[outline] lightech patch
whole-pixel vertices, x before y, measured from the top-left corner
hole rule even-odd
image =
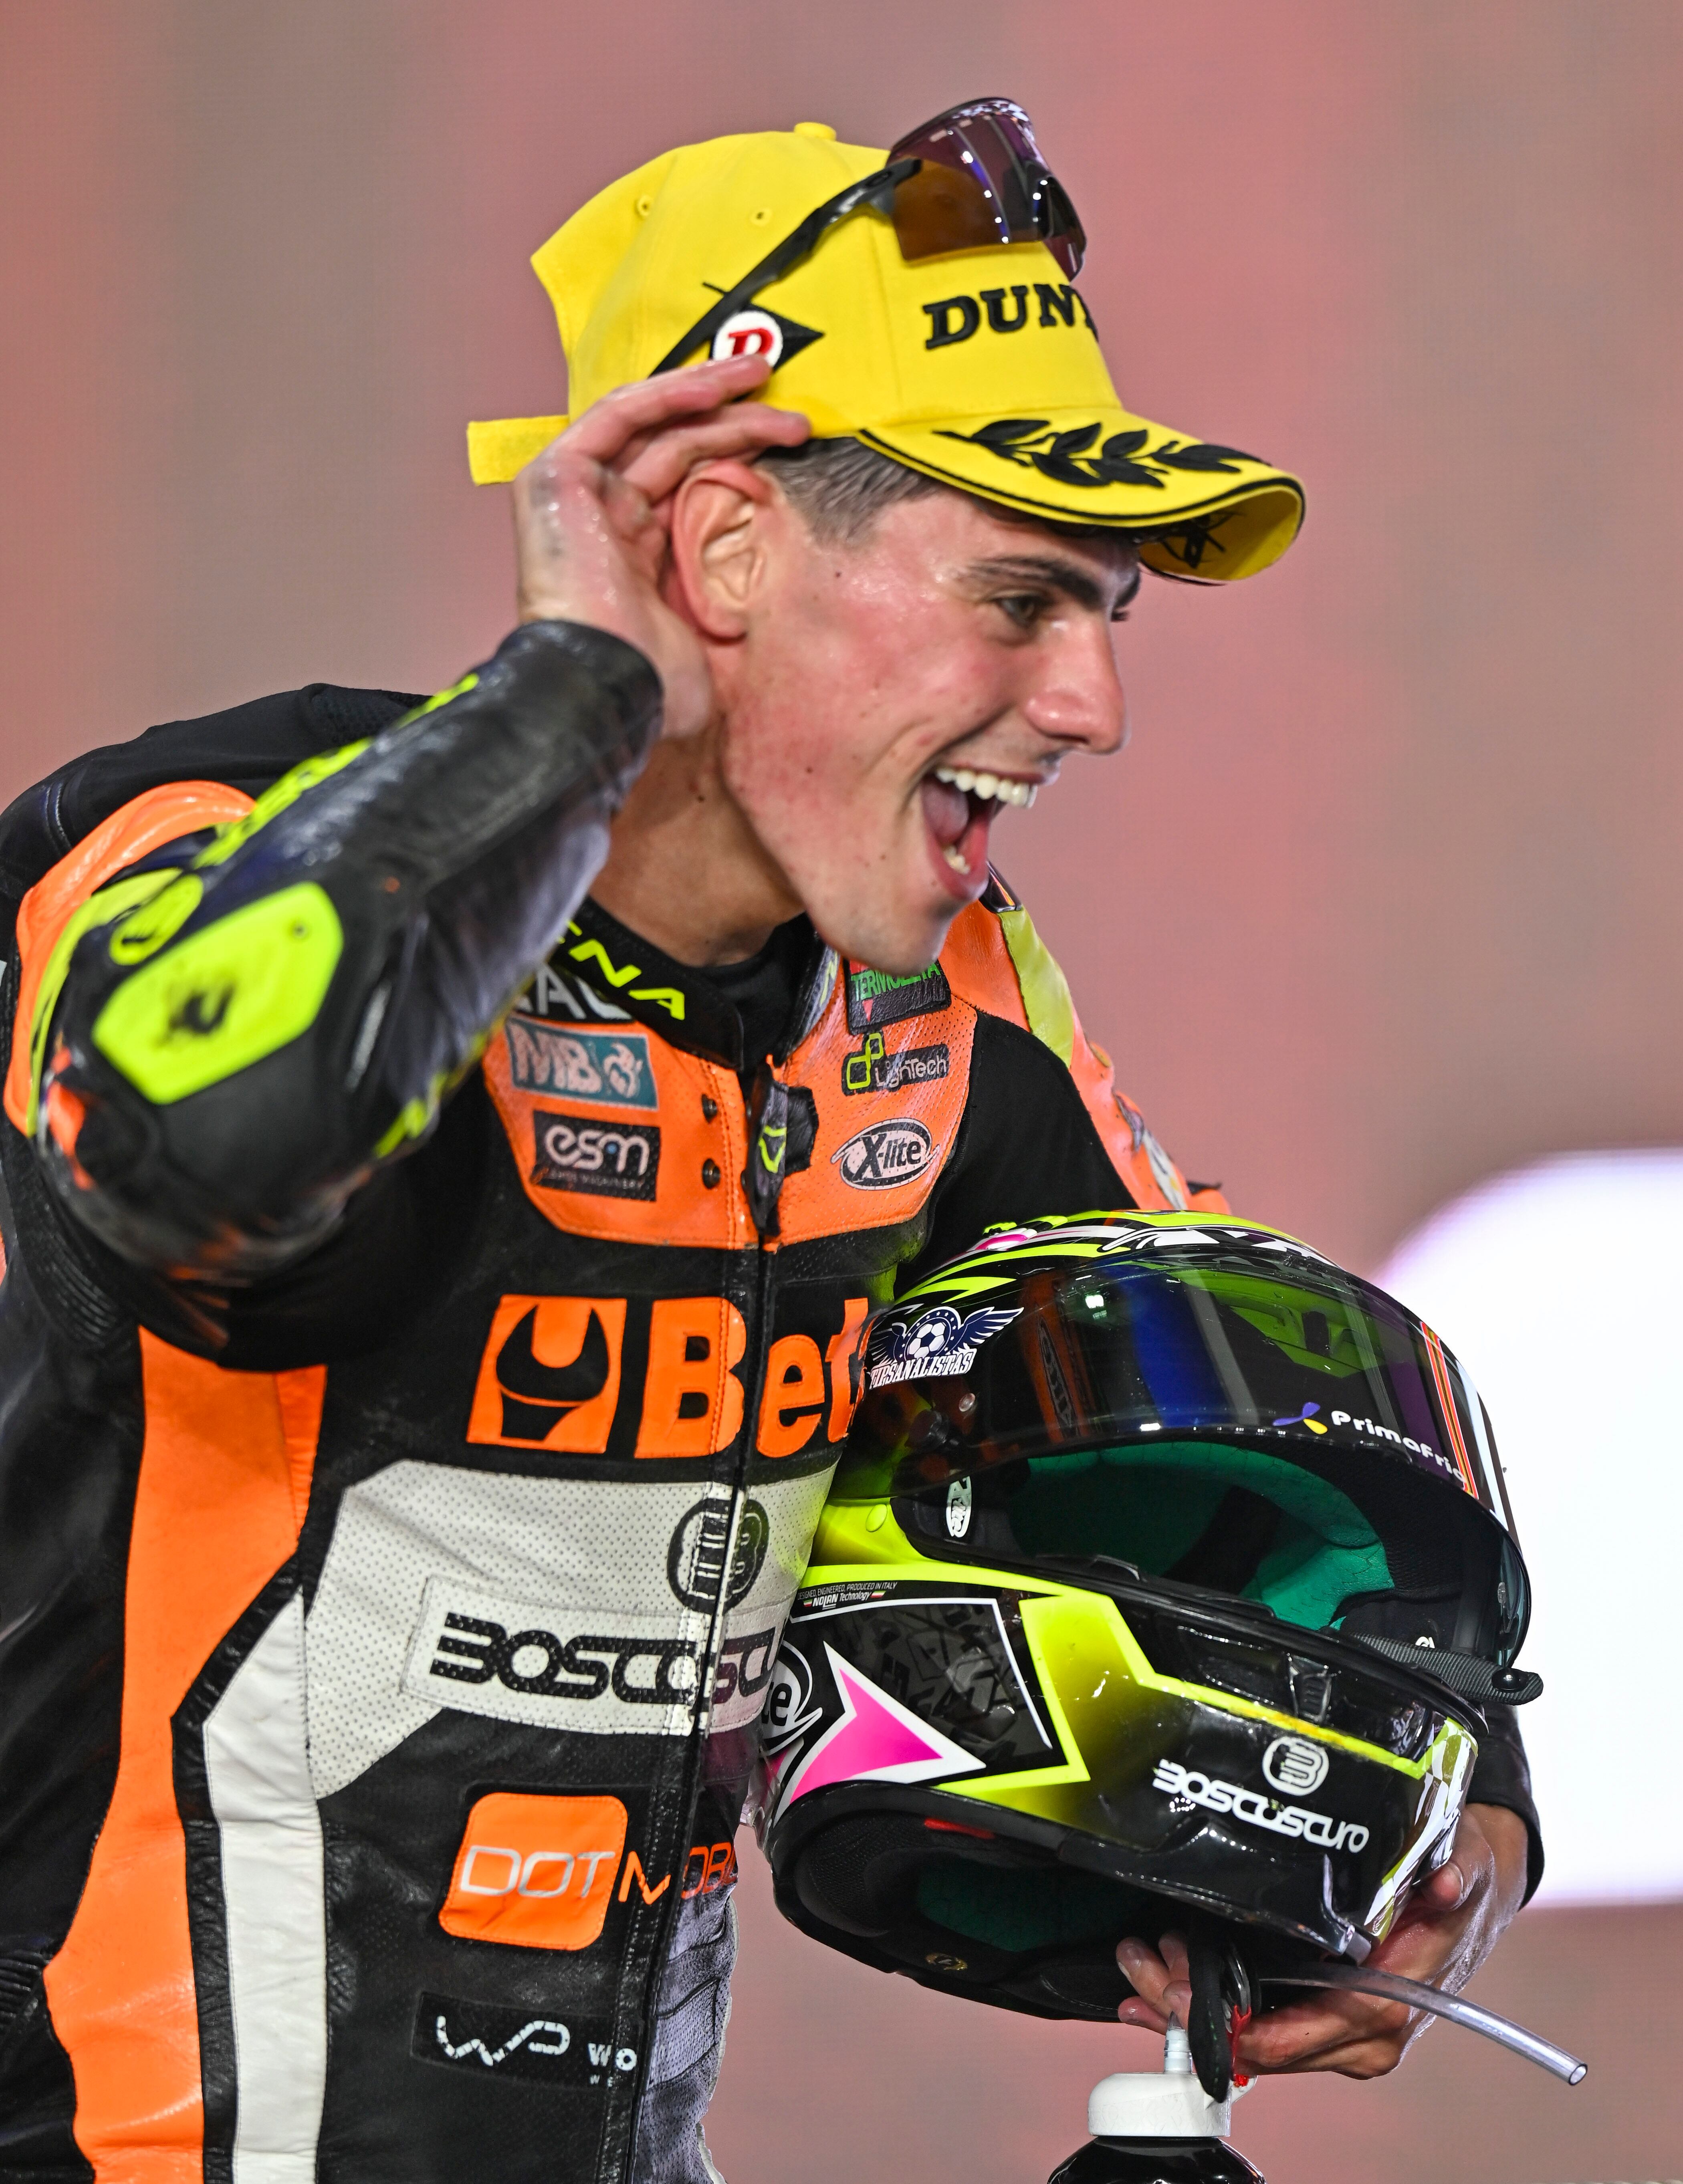
[[[950,1050],[945,1044],[903,1050],[888,1054],[880,1032],[867,1033],[861,1048],[844,1057],[842,1075],[844,1095],[894,1091],[904,1085],[935,1081],[946,1077],[950,1071]]]

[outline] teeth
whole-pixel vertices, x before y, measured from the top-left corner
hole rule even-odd
[[[987,772],[978,772],[970,769],[939,766],[933,772],[937,779],[957,788],[961,792],[1025,809],[1033,805],[1038,791],[1035,785],[1005,778]]]
[[[971,872],[972,867],[969,862],[954,844],[945,847],[943,852],[945,860],[954,870],[967,876]]]

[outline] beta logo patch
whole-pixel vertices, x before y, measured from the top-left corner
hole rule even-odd
[[[850,962],[846,983],[846,1011],[849,1029],[857,1034],[919,1015],[939,1013],[951,1006],[950,989],[939,962],[921,972],[902,976]]]
[[[513,1085],[518,1089],[565,1094],[610,1105],[654,1108],[658,1100],[646,1034],[633,1031],[621,1034],[560,1029],[534,1018],[514,1016],[504,1028]]]
[[[628,1809],[620,1798],[609,1795],[546,1796],[500,1792],[480,1797],[470,1813],[438,1921],[444,1930],[462,1938],[531,1947],[575,1951],[591,1947],[602,1932],[627,1836]],[[534,2034],[511,2043],[512,2025],[499,2042],[511,2053],[531,2046]],[[567,2051],[563,2031],[546,2032],[556,2057]]]
[[[867,1126],[832,1156],[832,1165],[839,1167],[843,1182],[855,1188],[872,1190],[893,1188],[914,1180],[931,1166],[939,1150],[928,1130],[917,1120],[903,1118]]]
[[[943,1079],[950,1073],[950,1050],[944,1043],[888,1053],[880,1032],[867,1033],[861,1048],[844,1057],[841,1084],[844,1095],[894,1091],[906,1085]]]
[[[644,1200],[656,1197],[661,1134],[657,1125],[604,1123],[600,1118],[537,1110],[534,1115],[535,1157],[530,1180],[539,1187]]]
[[[504,1295],[498,1304],[482,1357],[465,1436],[470,1442],[538,1446],[570,1453],[600,1454],[605,1450],[618,1399],[627,1301],[621,1298]]]

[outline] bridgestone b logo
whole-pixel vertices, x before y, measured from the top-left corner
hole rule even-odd
[[[1245,1824],[1334,1850],[1362,1851],[1369,1839],[1369,1830],[1361,1824],[1335,1819],[1298,1806],[1283,1805],[1267,1796],[1183,1767],[1166,1758],[1158,1763],[1152,1778],[1152,1787],[1212,1811],[1231,1815]]]

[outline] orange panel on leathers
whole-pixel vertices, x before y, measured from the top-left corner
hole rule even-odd
[[[320,1424],[326,1368],[317,1367],[278,1375],[227,1372],[140,1334],[147,1423],[127,1571],[120,1755],[114,1791],[68,1939],[45,1973],[53,2025],[75,2071],[76,2139],[100,2184],[202,2184],[203,2126],[199,2048],[187,1903],[185,1841],[173,1788],[171,1718],[218,1643],[295,1548]]]

